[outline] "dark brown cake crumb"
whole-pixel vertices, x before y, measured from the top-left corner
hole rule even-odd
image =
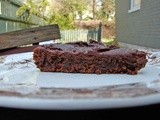
[[[92,41],[87,42],[83,42],[81,41],[72,43],[60,44],[53,44],[40,46],[34,49],[33,60],[34,58],[35,63],[40,70],[44,72],[55,72],[76,73],[80,73],[99,74],[106,74],[110,73],[115,74],[137,74],[139,70],[145,66],[147,62],[146,55],[146,53],[142,51],[139,51],[135,49],[131,49],[114,47],[113,46],[109,47],[97,42],[92,40]]]

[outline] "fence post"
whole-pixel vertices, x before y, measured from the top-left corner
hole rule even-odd
[[[101,42],[101,35],[102,23],[100,22],[98,30],[98,42]]]

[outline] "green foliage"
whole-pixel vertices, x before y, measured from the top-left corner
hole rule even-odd
[[[79,0],[81,1],[77,0],[57,0],[54,4],[55,7],[53,7],[52,12],[54,14],[50,15],[52,16],[50,19],[49,23],[55,23],[59,24],[60,28],[63,29],[72,29],[74,28],[74,24],[73,24],[75,20],[75,18],[78,13],[81,19],[84,12],[87,8],[86,0]],[[55,8],[56,6],[56,10]]]
[[[28,6],[26,5],[24,5],[20,7],[16,13],[16,16],[20,17],[20,16],[24,15],[27,10],[28,10]]]
[[[43,19],[46,24],[57,24],[59,25],[61,29],[69,29],[73,28],[73,24],[72,26],[74,20],[75,12],[76,9],[80,9],[77,4],[76,5],[74,0],[57,0],[58,3],[59,1],[60,6],[56,6],[55,7],[50,4],[49,4],[47,0],[27,0],[27,2],[17,10],[17,17],[19,17],[24,16],[27,11],[28,13],[28,21],[31,21],[32,17],[32,15],[35,15]],[[56,9],[54,8],[56,7]]]
[[[49,18],[48,24],[54,24],[52,23],[57,24],[58,24],[61,30],[62,29],[72,29],[73,27],[72,23],[73,21],[73,16],[70,14],[66,14],[63,13],[59,14],[53,14],[50,19]]]
[[[33,0],[35,1],[31,0],[27,0],[25,4],[23,5],[17,10],[16,15],[18,17],[25,16],[27,12],[28,14],[27,19],[28,21],[32,21],[32,16],[35,15],[40,18],[42,18],[45,22],[49,19],[44,15],[46,14],[44,14],[46,10],[48,5],[49,5],[47,0]]]
[[[115,0],[101,0],[102,6],[101,4],[101,8],[97,11],[97,17],[103,21],[105,23],[109,22],[109,19],[112,19],[114,21],[115,7]]]
[[[94,3],[95,0],[55,0],[51,2],[53,3],[49,3],[48,0],[27,0],[25,4],[20,7],[17,11],[17,17],[26,16],[28,21],[32,21],[32,16],[35,15],[43,19],[43,21],[47,24],[58,24],[60,27],[60,29],[70,29],[74,28],[74,24],[76,16],[78,15],[80,18],[81,21],[82,19],[82,17],[85,13],[85,11],[89,11],[96,15],[94,15],[96,19],[100,20],[104,23],[108,23],[108,20],[115,11],[115,0],[98,0],[96,1],[99,1],[97,3]],[[98,5],[98,3],[99,2],[102,4],[100,5]],[[88,19],[92,19],[94,18],[89,18],[88,16]]]

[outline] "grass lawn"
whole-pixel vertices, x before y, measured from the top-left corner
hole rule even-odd
[[[119,46],[117,41],[113,38],[102,38],[102,43],[104,43],[106,45],[112,45]]]

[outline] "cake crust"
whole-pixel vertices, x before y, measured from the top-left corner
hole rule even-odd
[[[112,46],[106,46],[101,43],[94,41],[84,42],[80,41],[78,42],[62,44],[57,44],[43,45],[38,47],[34,49],[33,53],[33,58],[38,69],[39,68],[41,71],[46,72],[54,72],[75,73],[79,73],[98,74],[109,74],[107,73],[114,74],[137,74],[139,70],[146,66],[146,62],[147,64],[146,54],[145,52],[134,49],[120,48]]]

